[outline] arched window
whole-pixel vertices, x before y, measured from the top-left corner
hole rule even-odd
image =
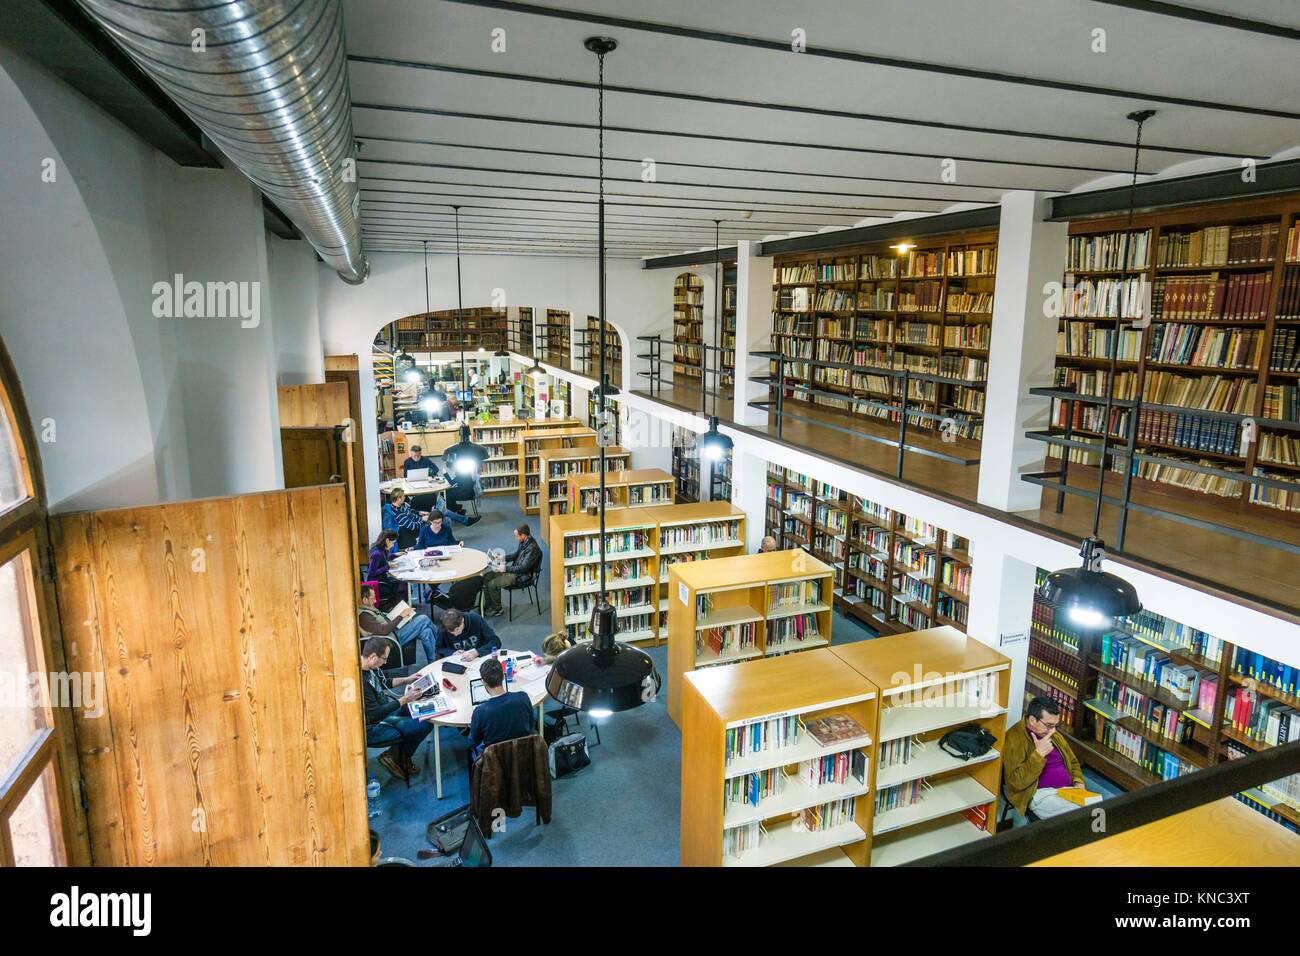
[[[0,342],[0,866],[88,863],[78,806],[73,800],[71,782],[76,776],[76,752],[72,740],[70,707],[83,706],[95,692],[61,670],[63,660],[50,573],[45,507],[35,440],[8,354]]]

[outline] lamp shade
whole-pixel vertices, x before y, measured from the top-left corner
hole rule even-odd
[[[636,708],[654,697],[659,687],[659,678],[651,658],[643,651],[628,645],[611,641],[607,646],[597,640],[569,648],[555,660],[547,677],[546,687],[549,695],[562,704],[591,713],[612,713]]]
[[[1140,613],[1142,606],[1136,590],[1132,584],[1116,575],[1099,570],[1104,551],[1100,539],[1090,537],[1085,540],[1081,554],[1084,559],[1083,567],[1066,569],[1049,574],[1038,590],[1042,600],[1064,615],[1066,624],[1082,631],[1106,630],[1114,626],[1116,621]]]
[[[444,460],[449,470],[460,476],[476,475],[481,465],[488,458],[488,450],[483,446],[470,441],[469,425],[462,423],[458,442],[448,447],[443,454]]]
[[[701,437],[697,443],[701,456],[712,461],[719,461],[732,449],[733,443],[732,439],[718,430],[718,419],[714,415],[710,420],[709,428]]]

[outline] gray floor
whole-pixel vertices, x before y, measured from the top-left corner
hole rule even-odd
[[[590,748],[592,765],[579,774],[553,782],[553,819],[548,826],[536,826],[531,809],[518,819],[507,821],[506,830],[490,840],[495,866],[675,866],[679,859],[680,733],[666,712],[666,687],[658,700],[629,712],[614,715],[600,721],[601,744]],[[401,857],[422,865],[436,865],[436,861],[418,861],[417,851],[430,847],[425,836],[428,822],[468,803],[465,738],[455,729],[443,728],[440,732],[443,767],[443,800],[437,800],[433,786],[432,738],[426,741],[414,759],[428,764],[408,789],[371,759],[368,771],[381,781],[380,813],[370,824],[381,836],[384,857]],[[455,535],[471,547],[514,547],[511,530],[525,519],[512,495],[483,498],[482,521],[470,528],[454,524]],[[517,592],[513,623],[502,617],[489,619],[509,649],[537,650],[550,630],[549,580],[541,575],[542,616]],[[836,612],[832,632],[833,644],[846,643],[875,636],[868,629]],[[647,649],[662,673],[666,666],[666,646]],[[529,525],[537,532],[536,516],[528,516]]]

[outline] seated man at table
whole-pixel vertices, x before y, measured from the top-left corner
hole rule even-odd
[[[490,699],[474,707],[469,730],[470,765],[489,745],[531,735],[537,731],[536,718],[528,694],[521,691],[507,692],[504,687],[504,675],[501,663],[495,659],[487,659],[480,666],[479,675]]]
[[[360,593],[360,605],[358,611],[359,628],[363,636],[394,636],[403,648],[417,640],[423,648],[428,661],[435,661],[435,628],[430,618],[408,607],[401,618],[394,620],[376,608],[372,588],[362,587]]]
[[[419,531],[416,544],[417,549],[423,549],[455,545],[459,544],[442,512],[434,508],[428,513],[427,522]]]
[[[540,546],[533,537],[527,523],[516,527],[514,534],[517,544],[516,551],[506,555],[501,571],[490,569],[483,574],[483,606],[485,616],[500,616],[503,612],[501,605],[501,590],[510,588],[521,578],[536,574],[540,569],[543,559],[543,553]]]
[[[419,513],[409,504],[405,488],[395,487],[389,493],[389,501],[383,505],[381,515],[383,530],[394,532],[397,536],[399,550],[404,550],[414,545],[422,524]]]
[[[380,763],[395,776],[407,781],[419,771],[411,758],[432,728],[432,724],[411,718],[407,705],[418,697],[409,690],[398,695],[395,690],[416,680],[418,675],[389,679],[383,670],[391,651],[391,645],[383,639],[371,637],[362,645],[361,656],[367,746],[393,745],[378,758]]]
[[[1007,799],[1023,815],[1029,810],[1039,817],[1051,817],[1080,807],[1056,794],[1058,789],[1071,787],[1086,788],[1080,765],[1063,735],[1058,731],[1060,720],[1059,706],[1051,697],[1037,696],[1029,702],[1024,719],[1007,731],[1002,755],[1004,783]]]
[[[459,475],[452,469],[448,469],[442,476],[449,486],[443,494],[446,516],[452,520],[468,526],[475,524],[482,518],[478,515],[467,515],[460,502],[474,500],[476,493],[474,475]]]
[[[437,466],[432,459],[423,456],[421,446],[417,445],[411,445],[409,457],[403,463],[403,476],[409,479],[411,471],[426,470],[428,479],[434,479],[438,472]]]
[[[480,656],[493,652],[501,647],[501,640],[480,615],[471,611],[463,612],[453,608],[444,611],[436,632],[435,660],[458,654],[459,661],[471,661]]]

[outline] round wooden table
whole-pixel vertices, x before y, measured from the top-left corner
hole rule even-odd
[[[449,551],[431,567],[420,567],[417,562],[431,553],[443,550],[438,548],[414,549],[401,555],[390,564],[390,573],[396,578],[406,583],[436,584],[451,583],[481,574],[486,570],[488,561],[486,552],[477,549],[465,548]]]
[[[420,675],[431,674],[435,677],[438,692],[455,708],[452,712],[424,720],[434,725],[431,736],[434,740],[436,797],[442,799],[439,727],[444,726],[466,727],[470,724],[473,708],[470,691],[470,681],[477,679],[482,661],[494,655],[481,656],[465,663],[457,654],[427,665],[419,671]],[[516,677],[508,685],[507,690],[527,693],[531,704],[538,710],[538,732],[542,733],[543,719],[543,703],[547,696],[545,677],[550,668],[529,652],[502,650],[516,661]],[[444,674],[443,665],[449,662],[460,663],[468,669],[462,674]],[[520,667],[518,662],[521,658],[535,660],[530,666]],[[455,686],[455,690],[448,690],[442,683],[444,676]]]

